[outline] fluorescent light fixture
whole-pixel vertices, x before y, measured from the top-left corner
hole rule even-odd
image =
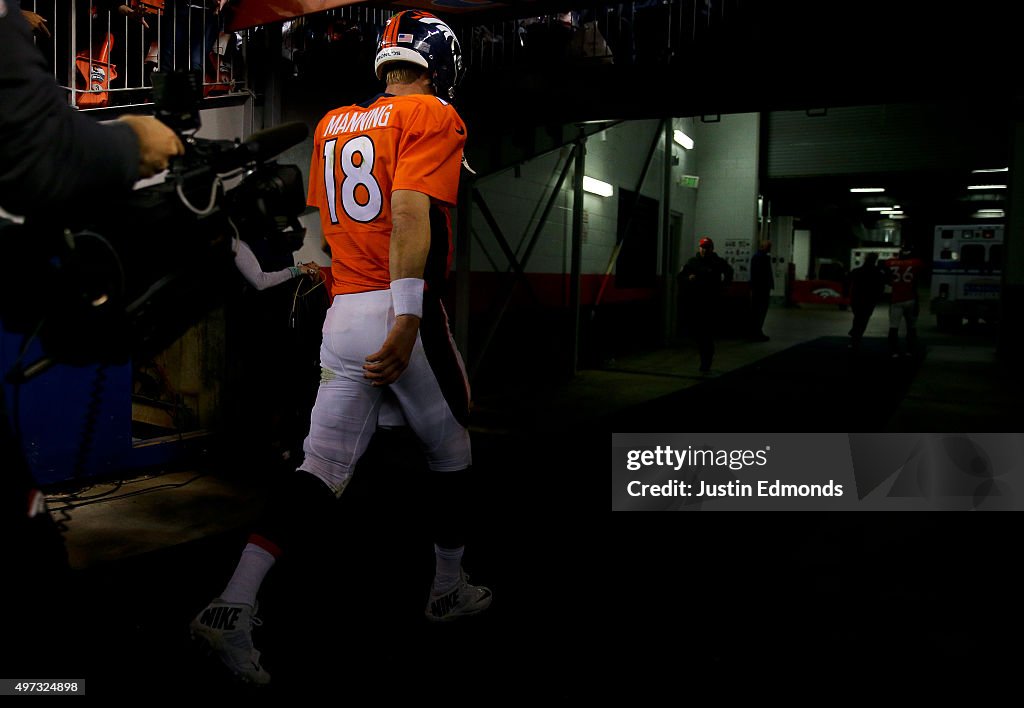
[[[694,146],[694,140],[682,131],[677,129],[673,133],[674,141],[686,149],[692,149]]]
[[[1003,218],[1005,214],[1004,210],[994,209],[978,210],[971,216],[974,218]]]
[[[605,182],[587,176],[583,176],[583,187],[584,191],[589,192],[602,197],[610,197],[613,193],[613,186]]]
[[[859,188],[851,188],[850,191],[852,193],[877,193],[884,192],[886,188],[878,187],[863,187]]]
[[[968,185],[967,188],[969,190],[975,190],[998,189],[1006,189],[1008,185],[1004,184],[989,184],[987,185]]]
[[[1004,168],[980,169],[972,170],[971,173],[987,173],[1008,172],[1008,167],[1002,167]]]
[[[887,215],[899,215],[905,213],[901,210],[887,210],[880,213]]]
[[[890,207],[886,206],[884,207],[867,207],[866,210],[869,211],[877,211],[882,212],[891,210],[896,207]]]

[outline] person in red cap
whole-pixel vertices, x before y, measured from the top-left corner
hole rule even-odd
[[[690,331],[697,343],[700,357],[700,372],[705,373],[710,372],[714,349],[713,338],[717,313],[724,289],[733,279],[733,269],[728,263],[714,252],[714,244],[711,238],[705,236],[699,240],[697,254],[686,263],[681,273],[685,305],[687,310]]]

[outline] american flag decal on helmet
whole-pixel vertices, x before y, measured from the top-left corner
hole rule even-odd
[[[413,35],[410,33],[399,33],[397,39],[398,43],[411,43],[413,40]]]

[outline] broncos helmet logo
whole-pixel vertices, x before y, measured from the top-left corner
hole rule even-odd
[[[454,90],[463,75],[463,63],[459,41],[452,29],[443,21],[429,12],[418,10],[405,10],[389,19],[379,40],[375,68],[378,78],[383,78],[382,69],[385,64],[395,61],[406,61],[427,68],[432,72],[435,94],[451,101],[454,97]]]

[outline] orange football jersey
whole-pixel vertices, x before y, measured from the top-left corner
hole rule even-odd
[[[392,224],[390,197],[393,191],[402,189],[422,192],[431,198],[432,206],[444,209],[443,219],[432,218],[431,253],[442,250],[437,240],[444,237],[445,269],[450,264],[451,240],[447,206],[455,205],[467,128],[451,104],[431,95],[392,96],[384,94],[368,103],[335,109],[322,118],[315,131],[307,203],[319,209],[322,228],[332,254],[333,295],[390,288],[389,249]],[[445,234],[434,233],[442,223]]]
[[[892,288],[891,301],[895,303],[910,301],[916,299],[917,276],[924,270],[924,263],[919,258],[894,258],[886,260],[884,264],[890,273],[890,283]]]

